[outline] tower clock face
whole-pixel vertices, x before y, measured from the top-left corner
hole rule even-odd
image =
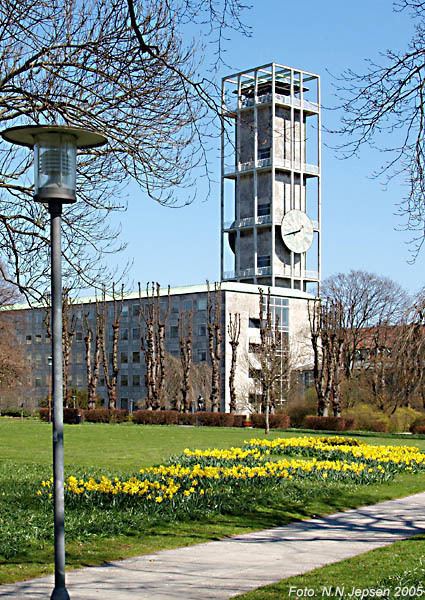
[[[311,247],[313,240],[313,225],[310,219],[303,211],[297,210],[290,210],[283,218],[281,226],[281,234],[284,242],[288,249],[296,253],[304,253]]]

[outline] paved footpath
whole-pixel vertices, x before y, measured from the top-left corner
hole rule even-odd
[[[401,499],[383,502],[375,505],[271,529],[238,536],[226,539],[152,554],[67,573],[67,587],[72,600],[221,600],[294,575],[374,549],[425,531],[425,492]],[[52,589],[52,577],[46,577],[16,584],[0,586],[0,599],[48,600]]]

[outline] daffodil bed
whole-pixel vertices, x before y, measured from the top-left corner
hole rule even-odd
[[[64,486],[68,503],[80,503],[84,502],[125,506],[137,504],[139,510],[153,511],[172,510],[176,513],[207,510],[220,510],[223,499],[229,495],[242,497],[247,489],[271,489],[287,481],[313,480],[317,482],[348,483],[365,485],[387,481],[400,472],[417,472],[425,470],[425,453],[412,446],[371,446],[351,438],[333,436],[329,437],[302,437],[269,439],[251,439],[241,448],[198,450],[185,449],[183,455],[170,460],[167,464],[141,469],[137,475],[127,478],[102,476],[98,477],[85,477],[69,476]],[[43,498],[51,497],[52,479],[43,481],[37,495]]]
[[[350,438],[312,436],[248,440],[239,448],[185,451],[160,465],[134,471],[134,457],[130,462],[118,453],[112,460],[111,468],[83,466],[96,463],[96,452],[104,459],[104,447],[99,444],[91,446],[92,455],[83,462],[76,460],[74,467],[66,466],[66,520],[67,562],[70,567],[77,567],[210,540],[230,535],[282,525],[294,520],[356,507],[425,490],[424,465],[425,453],[413,447],[367,445]],[[4,461],[0,466],[0,584],[51,572],[53,533],[52,506],[52,481],[45,477],[50,468],[48,464]],[[155,452],[165,455],[160,444]],[[167,435],[175,433],[171,427]],[[418,444],[425,450],[422,440]]]

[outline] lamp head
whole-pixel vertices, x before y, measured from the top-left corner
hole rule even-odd
[[[10,128],[2,132],[2,137],[7,141],[34,149],[35,186],[34,199],[42,203],[52,200],[59,200],[63,203],[74,203],[76,199],[76,154],[78,148],[91,148],[103,145],[107,140],[103,135],[79,128],[60,126],[24,126]]]

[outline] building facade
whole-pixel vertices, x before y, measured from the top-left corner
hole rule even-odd
[[[231,350],[228,328],[230,317],[239,314],[241,326],[236,374],[236,386],[239,411],[247,411],[255,389],[254,383],[249,375],[249,359],[250,345],[259,343],[259,296],[257,286],[226,281],[219,288],[222,338],[221,351],[221,411],[228,411],[230,402],[229,378],[231,359]],[[137,294],[128,294],[123,300],[119,331],[118,354],[119,371],[117,391],[119,408],[143,407],[146,395],[144,358],[141,340],[144,330],[144,323],[140,313],[149,300],[146,295]],[[32,308],[17,306],[7,314],[13,318],[19,342],[25,350],[29,376],[27,383],[21,390],[21,400],[26,406],[32,402],[38,405],[47,399],[50,393],[50,365],[51,347],[46,308]],[[169,312],[165,324],[165,344],[167,353],[180,359],[178,319],[183,316],[191,318],[193,335],[192,352],[194,366],[209,362],[208,337],[207,284],[170,289],[170,298],[166,289],[160,290],[160,304],[164,313]],[[271,287],[271,307],[274,318],[278,319],[281,331],[290,336],[292,349],[296,354],[298,368],[302,370],[309,361],[306,293]],[[69,311],[68,322],[73,324],[73,334],[70,348],[69,387],[74,390],[87,390],[87,384],[85,339],[88,322],[94,330],[96,304],[93,298],[74,302]],[[112,336],[113,302],[109,301],[107,305],[108,320],[105,333],[110,368],[112,358]],[[107,391],[101,365],[97,393],[103,405],[107,405]],[[285,402],[285,393],[282,389],[281,403]],[[213,304],[215,292],[211,292]],[[181,393],[177,387],[176,395]]]

